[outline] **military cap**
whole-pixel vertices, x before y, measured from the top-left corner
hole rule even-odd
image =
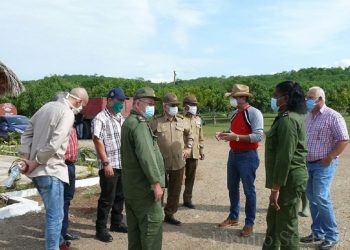
[[[170,93],[166,94],[163,98],[163,103],[174,104],[179,104],[180,102],[178,100],[177,96],[173,93]]]
[[[183,101],[183,104],[188,103],[194,104],[198,104],[198,102],[196,96],[192,95],[188,95],[190,96],[186,96]]]
[[[155,94],[154,90],[152,88],[146,87],[144,87],[139,89],[135,92],[134,99],[147,98],[152,98],[156,100],[160,100],[160,98],[156,97]]]

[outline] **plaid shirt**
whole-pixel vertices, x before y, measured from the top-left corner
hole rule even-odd
[[[328,155],[333,149],[335,145],[338,141],[347,140],[349,139],[349,137],[345,121],[343,117],[339,113],[332,109],[324,105],[321,109],[319,113],[315,116],[311,113],[308,114],[305,121],[306,125],[307,142],[308,150],[307,161],[314,161],[322,159],[328,156]]]
[[[120,151],[121,145],[121,140],[120,136],[121,132],[121,127],[125,119],[120,113],[113,115],[109,112],[107,108],[106,108],[98,114],[93,120],[92,129],[92,134],[103,141],[103,142],[108,160],[113,168],[120,169],[122,168],[121,161],[121,155]],[[99,168],[103,169],[102,162]]]
[[[67,161],[76,162],[78,158],[78,141],[77,136],[76,129],[73,127],[70,134],[68,142],[68,145],[65,154],[65,160]]]

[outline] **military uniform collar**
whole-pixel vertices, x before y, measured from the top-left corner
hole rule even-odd
[[[165,112],[164,115],[165,120],[168,121],[177,121],[177,117],[175,116],[173,117],[169,115]]]

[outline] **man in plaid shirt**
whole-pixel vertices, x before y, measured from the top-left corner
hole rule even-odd
[[[319,87],[313,87],[309,89],[307,96],[307,106],[310,112],[306,118],[307,140],[308,151],[307,162],[307,166],[309,177],[306,192],[308,198],[310,202],[310,209],[313,222],[311,226],[312,233],[308,236],[301,238],[301,242],[308,243],[319,241],[323,241],[318,249],[330,249],[336,245],[339,240],[339,235],[335,215],[333,209],[330,193],[331,186],[338,164],[338,157],[346,147],[349,141],[349,137],[344,118],[336,111],[326,106],[325,101],[325,92]]]
[[[124,202],[124,198],[121,179],[121,155],[120,151],[121,145],[121,127],[125,119],[121,113],[123,109],[124,100],[128,99],[121,88],[115,88],[110,90],[107,96],[107,104],[105,109],[98,114],[93,120],[92,129],[93,140],[100,163],[99,172],[101,193],[98,201],[96,227],[96,238],[101,241],[106,242],[110,242],[114,239],[109,233],[106,228],[109,213],[111,210],[111,220],[110,231],[117,232],[127,233],[127,227],[122,221],[123,216],[122,214]]]

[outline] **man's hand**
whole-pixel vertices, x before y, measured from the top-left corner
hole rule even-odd
[[[325,167],[331,166],[330,165],[333,159],[332,157],[328,155],[327,157],[320,160],[319,163],[323,165]]]
[[[200,156],[200,160],[204,160],[205,158],[205,157],[204,153],[201,153]]]
[[[235,133],[231,132],[229,133],[220,133],[220,139],[223,140],[228,141],[232,141],[236,140],[237,135]]]
[[[278,205],[279,191],[272,191],[271,189],[270,199],[269,197],[270,202],[270,206],[271,206],[277,210],[277,211],[280,210],[280,206]]]
[[[152,184],[152,188],[154,192],[155,203],[156,202],[161,201],[163,195],[163,191],[161,187],[159,182],[158,182],[154,184]]]
[[[28,176],[35,168],[39,166],[38,162],[34,160],[32,160],[22,159],[19,163],[19,168],[21,173],[26,175]]]
[[[110,177],[114,176],[114,172],[112,166],[110,165],[108,165],[104,167],[104,172],[106,177]]]
[[[183,151],[183,159],[185,160],[190,157],[191,151],[193,149],[189,148],[185,148]]]

